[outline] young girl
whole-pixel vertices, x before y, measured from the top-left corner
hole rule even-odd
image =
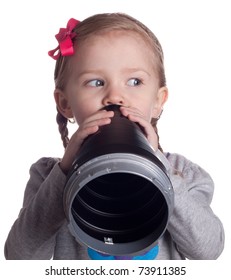
[[[23,205],[18,218],[13,225],[6,241],[5,248],[5,259],[89,259],[87,248],[76,241],[69,231],[63,208],[63,192],[66,180],[66,176],[84,140],[90,135],[98,131],[99,127],[109,125],[114,113],[110,111],[102,110],[105,105],[118,104],[123,115],[132,121],[142,126],[147,138],[154,150],[159,150],[164,163],[168,168],[175,195],[174,211],[170,218],[166,231],[159,241],[159,253],[156,259],[217,259],[222,252],[224,244],[224,233],[222,224],[210,207],[214,188],[213,182],[208,173],[198,166],[180,155],[163,152],[159,142],[156,125],[168,96],[163,60],[163,54],[161,46],[154,34],[145,25],[125,14],[97,14],[81,22],[71,19],[68,23],[56,36],[59,44],[55,50],[49,52],[50,56],[57,60],[55,71],[55,89],[54,94],[57,107],[57,122],[65,150],[62,159],[54,158],[42,158],[32,165],[30,171],[30,177],[25,190]],[[67,121],[72,119],[78,123],[78,130],[68,139]]]

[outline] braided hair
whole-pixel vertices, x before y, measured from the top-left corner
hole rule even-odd
[[[68,119],[61,114],[57,108],[57,110],[56,121],[58,125],[58,129],[61,136],[61,137],[63,144],[64,148],[66,148],[69,142],[68,133],[67,122],[68,124]]]

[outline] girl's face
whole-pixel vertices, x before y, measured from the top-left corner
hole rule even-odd
[[[108,33],[95,35],[78,44],[75,49],[75,54],[71,59],[70,68],[71,66],[70,74],[64,91],[56,90],[56,101],[58,106],[67,118],[74,117],[79,125],[88,117],[106,105],[117,104],[138,109],[145,117],[149,122],[153,117],[157,118],[161,112],[163,105],[167,98],[167,88],[159,88],[158,83],[158,78],[155,63],[155,57],[150,48],[140,36],[133,32],[119,31],[112,31]]]

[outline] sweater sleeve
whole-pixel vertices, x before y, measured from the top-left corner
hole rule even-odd
[[[58,161],[52,158],[43,158],[31,166],[30,171],[30,177],[25,190],[23,205],[18,218],[14,223],[10,231],[5,244],[5,259],[51,259],[54,251],[55,241],[55,237],[57,232],[65,221],[65,216],[63,208],[63,193],[66,177],[59,168]]]
[[[186,258],[191,259],[203,260],[208,259],[217,259],[223,250],[224,244],[224,230],[221,222],[217,216],[213,212],[210,206],[212,200],[214,189],[213,181],[207,172],[197,165],[178,155],[170,155],[168,158],[172,167],[170,175],[175,195],[174,209],[167,228],[176,244],[177,248]]]

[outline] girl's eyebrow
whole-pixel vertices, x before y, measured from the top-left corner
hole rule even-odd
[[[103,70],[99,69],[88,69],[90,70],[85,70],[79,73],[78,76],[80,77],[84,75],[91,74],[103,74]]]
[[[126,68],[125,67],[124,72],[128,73],[143,72],[147,74],[148,76],[152,76],[151,75],[146,69],[137,67],[138,68]]]

